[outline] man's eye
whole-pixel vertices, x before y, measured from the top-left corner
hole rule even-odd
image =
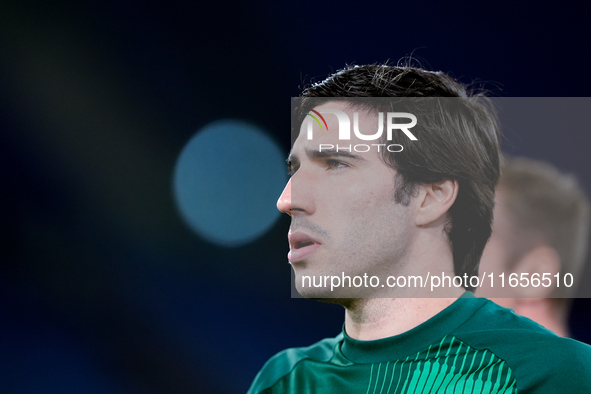
[[[344,163],[337,160],[330,159],[326,161],[327,168],[331,169],[335,169],[348,167],[348,165]]]

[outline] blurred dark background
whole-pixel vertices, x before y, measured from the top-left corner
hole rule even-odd
[[[209,242],[196,234],[183,221],[175,203],[172,180],[177,157],[196,131],[213,121],[230,118],[250,122],[266,132],[287,155],[290,141],[289,97],[298,95],[303,85],[320,80],[348,63],[394,62],[411,54],[429,69],[446,71],[462,81],[486,87],[495,97],[584,97],[590,95],[588,3],[568,1],[549,6],[502,2],[454,5],[448,2],[267,2],[160,2],[98,1],[94,2],[2,1],[0,5],[0,135],[2,240],[0,274],[0,393],[243,393],[268,357],[285,347],[306,345],[340,332],[343,316],[342,308],[290,297],[290,268],[286,262],[288,217],[281,217],[264,235],[245,245],[229,247]],[[506,137],[506,152],[545,160],[579,177],[587,193],[591,193],[588,124],[577,129],[511,130]],[[574,337],[591,342],[590,300],[577,299],[570,322]],[[237,166],[248,166],[234,157]]]

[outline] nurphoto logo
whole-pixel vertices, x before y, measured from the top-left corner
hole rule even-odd
[[[412,142],[418,139],[411,133],[410,129],[418,124],[416,116],[410,113],[402,112],[386,112],[386,123],[384,121],[384,112],[378,113],[377,131],[372,134],[365,134],[360,131],[359,124],[359,117],[358,112],[353,112],[353,133],[359,139],[365,141],[375,141],[381,138],[384,131],[384,122],[386,127],[386,137],[387,141],[391,141],[395,130],[402,131]],[[324,109],[316,110],[309,108],[303,108],[308,111],[301,125],[300,132],[306,131],[307,140],[313,140],[313,129],[314,121],[319,125],[321,130],[328,129],[327,123],[323,114],[331,114],[336,116],[338,123],[338,135],[340,141],[346,141],[351,140],[351,122],[348,115],[344,112],[340,110],[330,109]],[[367,144],[345,145],[344,146],[329,144],[319,144],[319,151],[331,149],[361,152],[366,152],[370,150],[371,146],[375,146],[379,152],[382,147],[390,152],[402,152],[403,146],[399,144]],[[403,123],[394,123],[394,119],[407,119],[411,122]]]

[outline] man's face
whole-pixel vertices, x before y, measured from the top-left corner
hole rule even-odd
[[[338,141],[338,123],[335,116],[329,114],[324,117],[328,125],[328,131],[315,124],[313,140],[308,140],[306,132],[301,132],[295,142],[290,155],[291,178],[277,203],[278,210],[291,215],[292,221],[289,234],[290,246],[289,260],[296,274],[296,286],[301,295],[312,298],[321,297],[347,298],[351,290],[343,289],[344,293],[332,292],[324,288],[302,288],[302,276],[346,275],[351,277],[365,273],[369,276],[378,275],[383,282],[388,275],[396,273],[405,263],[405,258],[413,233],[411,208],[394,202],[394,183],[396,171],[384,163],[375,146],[368,152],[358,152],[340,149],[336,151],[337,146],[378,143],[378,141],[363,141],[352,135],[349,141]],[[377,114],[369,114],[363,110],[348,109],[346,103],[329,102],[315,109],[336,109],[345,111],[353,121],[353,111],[359,112],[359,129],[366,134],[374,133],[377,128]],[[319,144],[332,144],[336,149],[323,149],[319,152]]]

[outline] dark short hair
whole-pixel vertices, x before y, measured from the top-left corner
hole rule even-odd
[[[416,191],[418,183],[435,183],[447,179],[456,179],[460,185],[456,200],[449,211],[449,221],[445,229],[452,250],[456,275],[478,275],[480,256],[490,235],[494,204],[494,190],[499,177],[500,151],[500,135],[495,114],[492,107],[483,94],[471,92],[463,85],[442,72],[434,72],[411,66],[366,65],[362,66],[348,66],[325,79],[308,87],[302,92],[301,107],[313,107],[338,98],[378,97],[419,98],[416,103],[412,103],[412,99],[399,100],[402,106],[411,101],[410,106],[421,113],[420,122],[412,129],[424,137],[404,145],[404,153],[391,153],[383,149],[382,160],[397,171],[395,201],[407,206]],[[454,99],[424,99],[420,98],[458,98]]]
[[[507,247],[509,268],[528,252],[540,244],[546,245],[554,249],[559,256],[562,274],[571,273],[576,279],[582,270],[586,256],[591,216],[589,200],[573,175],[563,173],[549,163],[525,158],[507,158],[501,168],[501,176],[498,188],[503,194],[503,205],[507,211],[511,234],[504,240]],[[555,288],[550,296],[558,298],[572,297],[576,287],[559,286]]]

